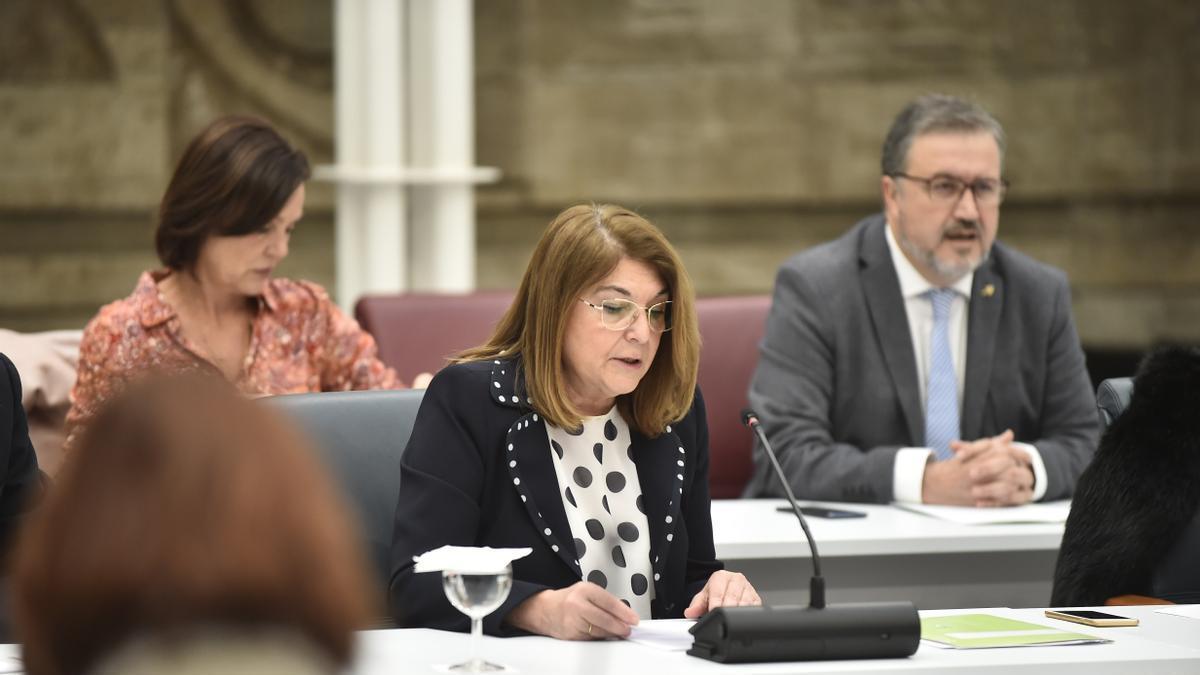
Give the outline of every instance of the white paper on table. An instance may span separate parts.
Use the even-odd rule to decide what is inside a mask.
[[[1156,609],[1155,612],[1158,613],[1178,616],[1195,619],[1200,619],[1200,604],[1192,604],[1190,605],[1178,605],[1166,607],[1160,609]]]
[[[973,507],[918,504],[894,502],[894,506],[939,519],[960,524],[971,525],[1034,523],[1052,524],[1065,523],[1070,509],[1070,500],[1063,500],[1043,503],[1031,503],[1019,506],[1007,507]]]
[[[693,619],[664,619],[660,620],[644,620],[631,628],[631,633],[627,640],[638,644],[665,651],[685,651],[693,646],[694,637],[689,633],[689,628],[697,622]]]
[[[431,670],[442,673],[455,674],[468,672],[461,669],[456,669],[456,665],[452,664],[434,664]],[[514,674],[521,672],[514,667],[497,664],[491,664],[500,666],[498,670],[490,670],[486,672],[495,673],[505,673]]]

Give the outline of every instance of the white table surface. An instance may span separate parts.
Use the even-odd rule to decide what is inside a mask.
[[[801,504],[815,504],[868,513],[866,518],[825,519],[808,517],[807,521],[822,557],[964,553],[1024,550],[1058,550],[1063,532],[1064,524],[1016,524],[960,525],[886,505],[850,504],[805,501]],[[717,556],[721,559],[753,559],[809,557],[809,549],[802,530],[793,513],[776,511],[786,500],[713,500],[712,517]]]
[[[1156,607],[1096,608],[1140,619],[1139,627],[1091,628],[1045,618],[1041,609],[986,608],[921,612],[922,616],[983,612],[1114,639],[1110,644],[959,650],[940,649],[922,644],[914,656],[898,659],[725,665],[624,641],[590,642],[568,642],[539,637],[503,638],[483,637],[481,655],[527,675],[574,673],[585,675],[615,675],[695,673],[753,674],[816,673],[842,674],[891,672],[975,675],[979,673],[1035,673],[1097,675],[1144,673],[1194,675],[1200,672],[1200,620],[1155,613]],[[349,675],[381,675],[433,673],[437,665],[464,661],[470,635],[426,629],[364,631],[359,634],[359,656]],[[19,653],[18,645],[0,645],[0,660],[6,662]]]
[[[860,602],[882,600],[910,600],[922,610],[987,606],[1038,607],[1049,602],[1054,568],[1063,531],[1063,524],[1014,524],[962,525],[886,505],[804,502],[866,512],[866,518],[835,519],[807,518],[823,561],[829,602]],[[729,569],[745,573],[767,601],[773,604],[806,604],[811,569],[809,547],[793,513],[776,511],[785,500],[717,500],[711,505],[716,553]]]
[[[836,673],[840,674],[890,672],[976,675],[980,673],[1033,673],[1105,675],[1133,673],[1200,674],[1200,620],[1154,614],[1152,607],[1121,607],[1116,613],[1141,618],[1142,626],[1131,628],[1089,628],[1045,618],[1040,609],[982,609],[922,612],[925,616],[951,613],[986,612],[1050,626],[1060,626],[1113,639],[1111,644],[972,650],[947,650],[922,645],[914,656],[904,659],[725,665],[623,641],[589,643],[560,641],[537,637],[483,639],[483,657],[515,668],[526,675],[573,673],[589,675],[653,673],[659,675],[682,673]],[[376,675],[433,673],[433,666],[463,660],[468,643],[468,635],[430,630],[393,630],[362,633],[360,660],[353,675]]]

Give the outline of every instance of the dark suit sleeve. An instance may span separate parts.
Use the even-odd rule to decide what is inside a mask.
[[[468,402],[478,402],[486,406],[487,379],[477,379],[472,372],[451,367],[440,371],[427,388],[401,463],[401,486],[396,512],[392,548],[393,571],[390,586],[391,611],[399,626],[463,630],[469,626],[466,616],[451,606],[443,593],[441,573],[414,573],[412,557],[444,545],[475,546],[484,514],[480,506],[487,481],[498,480],[487,457],[498,450],[489,446],[484,411],[473,411]],[[512,609],[532,595],[549,587],[515,579],[506,603],[484,619],[484,630],[492,635],[514,632],[502,623]]]
[[[1077,479],[1091,460],[1098,442],[1100,425],[1095,398],[1085,364],[1085,359],[1072,316],[1069,289],[1065,278],[1061,278],[1055,292],[1052,325],[1045,369],[1045,396],[1040,418],[1040,437],[1031,441],[1041,456],[1047,473],[1047,487],[1043,500],[1068,499],[1073,493]]]
[[[0,448],[0,467],[3,471],[3,484],[0,488],[0,545],[6,552],[8,544],[16,530],[21,516],[40,491],[41,481],[36,455],[29,437],[25,413],[21,403],[21,383],[15,367],[6,355],[0,354],[0,419],[7,424],[0,429],[5,447]]]
[[[690,486],[681,505],[689,540],[688,560],[685,581],[686,596],[681,602],[690,603],[692,597],[703,589],[713,573],[724,568],[723,564],[716,559],[713,537],[708,475],[709,471],[709,446],[705,404],[698,388],[692,413],[695,425],[695,446],[697,454],[697,462]]]
[[[769,314],[759,360],[750,388],[749,399],[760,418],[794,492],[801,498],[847,501],[891,502],[893,492],[893,465],[900,445],[865,448],[833,441],[831,415],[835,393],[835,336],[827,294],[789,263],[784,265],[777,276],[771,310]],[[755,496],[784,496],[761,448],[755,445]]]

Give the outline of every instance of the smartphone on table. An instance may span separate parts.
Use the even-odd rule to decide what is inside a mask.
[[[806,516],[832,519],[855,518],[867,517],[865,512],[837,509],[825,507],[807,506],[802,506],[800,509],[801,513]],[[777,507],[778,511],[783,512],[792,513],[793,511],[790,505]]]
[[[1136,618],[1126,617],[1093,610],[1057,610],[1047,609],[1044,614],[1048,617],[1095,627],[1130,626],[1137,626],[1140,621]]]

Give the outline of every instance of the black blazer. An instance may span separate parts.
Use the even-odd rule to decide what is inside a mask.
[[[1139,369],[1129,406],[1109,427],[1092,462],[1080,478],[1059,550],[1051,601],[1051,606],[1088,606],[1104,604],[1106,598],[1127,594],[1147,595],[1184,603],[1200,602],[1200,384],[1200,348],[1165,348],[1153,352]]]
[[[23,514],[40,493],[41,485],[41,476],[35,452],[29,437],[26,417],[21,401],[21,381],[15,367],[5,354],[0,354],[0,549],[5,553]]]
[[[495,635],[518,632],[501,622],[513,608],[538,591],[567,587],[582,579],[553,464],[544,420],[530,406],[520,379],[520,361],[498,360],[453,365],[437,373],[426,392],[401,463],[401,482],[393,538],[393,571],[390,586],[391,611],[399,626],[467,630],[469,620],[446,601],[439,573],[413,574],[412,556],[445,545],[533,548],[532,554],[513,563],[513,587],[504,605],[484,620],[484,630]],[[698,389],[691,412],[657,438],[647,438],[631,428],[632,449],[646,510],[655,593],[651,606],[653,618],[678,617],[721,564],[715,559],[708,487],[708,436],[703,402]]]

